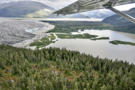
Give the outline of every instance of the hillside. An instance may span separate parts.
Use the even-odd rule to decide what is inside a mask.
[[[95,29],[98,29],[103,30],[107,28],[110,28],[110,25],[105,24],[100,22],[97,22],[93,21],[95,22],[83,21],[43,21],[41,22],[45,22],[55,25],[55,28],[54,29],[49,31],[50,32],[65,33],[78,32],[78,30],[82,30],[93,29],[91,30]]]
[[[103,9],[98,9],[100,10],[95,10],[82,13],[81,14],[89,17],[90,18],[97,18],[104,19],[113,15],[114,15],[114,12],[113,12],[109,10]]]
[[[103,20],[103,23],[106,23],[112,25],[114,31],[115,30],[125,32],[131,33],[135,33],[135,24],[134,24],[131,22],[127,20],[119,15],[115,15],[117,14],[114,15],[109,17]],[[126,13],[134,17],[135,17],[135,12],[134,14],[135,8],[134,8],[130,10],[125,12]]]
[[[89,17],[79,13],[75,14],[67,15],[59,15],[53,14],[46,17],[50,18],[89,18]]]
[[[0,4],[0,17],[23,17],[27,15],[28,14],[36,12],[43,9],[54,10],[54,9],[44,4],[38,2],[30,1],[21,1],[19,2],[14,2],[8,3]]]
[[[97,90],[130,90],[128,89],[134,90],[135,88],[135,65],[129,65],[128,63],[124,63],[119,61],[112,62],[111,60],[105,59],[95,58],[91,56],[87,55],[81,54],[78,52],[68,51],[64,49],[60,50],[61,49],[48,48],[50,49],[36,50],[34,50],[36,51],[19,48],[15,48],[8,46],[2,46],[0,45],[0,88],[3,90],[33,90],[31,89],[38,90],[45,90],[43,89],[50,90],[65,90],[69,89],[74,90],[85,90],[83,89],[90,90],[88,89]]]
[[[99,10],[89,11],[87,12],[79,13],[67,15],[58,15],[58,16],[53,14],[48,16],[50,18],[94,18],[103,19],[113,15],[114,13],[112,11],[106,10],[101,10],[103,9]]]
[[[122,26],[127,25],[125,26],[132,25],[134,24],[132,23],[119,15],[115,15],[117,14],[114,15],[109,17],[105,19],[104,20],[103,22],[110,24],[114,26]],[[134,8],[126,12],[123,13],[126,13],[134,17],[135,17],[135,8]]]

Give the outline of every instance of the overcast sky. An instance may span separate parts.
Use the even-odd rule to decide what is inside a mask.
[[[0,3],[6,3],[16,1],[36,1],[41,2],[48,5],[49,6],[53,7],[54,8],[58,9],[63,7],[76,1],[77,0],[0,0]]]
[[[16,1],[36,1],[41,2],[48,5],[49,6],[50,6],[56,9],[63,8],[63,7],[68,5],[69,4],[70,4],[78,0],[0,0],[0,3],[4,3]],[[128,10],[134,7],[135,7],[135,4],[130,4],[126,5],[118,6],[116,8],[123,11]]]

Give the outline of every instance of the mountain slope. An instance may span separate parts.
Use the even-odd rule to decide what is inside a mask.
[[[53,15],[49,15],[48,18],[89,18],[89,17],[82,14],[77,14],[65,15],[66,16],[62,15],[58,15],[52,14]]]
[[[108,17],[113,15],[114,13],[112,11],[104,9],[102,9],[98,10],[90,11],[82,13],[82,15],[88,16],[90,18],[97,18],[104,19]]]
[[[67,15],[63,16],[65,15],[60,15],[58,16],[53,14],[47,17],[56,18],[94,18],[103,19],[113,15],[114,13],[112,11],[104,9],[100,9],[100,10],[89,11],[87,12],[79,13]]]
[[[80,54],[79,52],[69,51],[68,51],[64,49],[46,48],[42,50],[35,50],[35,51],[27,49],[10,47],[11,46],[6,46],[0,45],[0,86],[1,90],[134,90],[135,88],[135,65],[131,65],[125,62],[115,60],[117,61],[112,62],[112,60],[105,59],[101,59],[98,57],[95,58],[90,55]]]
[[[0,17],[23,17],[28,14],[33,13],[35,12],[43,9],[54,10],[54,9],[44,4],[38,2],[30,1],[22,1],[20,2],[14,2],[2,4],[0,4]]]
[[[132,23],[119,15],[115,15],[117,14],[114,15],[109,17],[103,20],[104,23],[106,23],[110,24],[114,26],[122,26],[127,25],[125,26],[129,25],[133,25],[133,23]],[[124,13],[126,13],[134,17],[135,17],[135,8],[134,8],[130,10],[126,12]]]
[[[131,33],[135,33],[135,24],[134,24],[131,22],[127,20],[119,15],[115,15],[117,14],[114,15],[103,20],[103,23],[108,23],[106,24],[112,25],[114,31],[115,30],[125,32]],[[135,17],[135,8],[134,8],[130,10],[125,12],[126,13],[134,17]]]

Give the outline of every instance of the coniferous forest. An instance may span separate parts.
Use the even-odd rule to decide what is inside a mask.
[[[79,21],[81,22],[77,21],[78,22],[74,21],[70,21],[72,22],[68,21],[67,22],[65,21],[43,21],[41,22],[46,22],[52,24],[56,26],[53,30],[49,31],[50,32],[55,32],[60,33],[58,32],[62,33],[60,32],[64,33],[77,32],[79,29],[84,30],[90,29],[99,30],[107,30],[105,29],[109,30],[108,29],[110,30],[122,32],[130,33],[134,34],[133,33],[135,34],[134,25],[124,26],[115,26],[102,22],[93,22]]]
[[[126,63],[128,62],[116,61],[112,62],[111,60],[105,59],[101,59],[97,57],[95,58],[89,55],[81,54],[79,52],[69,51],[62,49],[52,48],[40,50],[34,50],[36,51],[26,49],[0,45],[0,90],[135,90],[135,65],[131,64]]]

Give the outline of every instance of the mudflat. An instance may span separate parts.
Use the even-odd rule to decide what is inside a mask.
[[[43,23],[37,20],[31,19],[25,20],[27,19],[12,19],[6,18],[8,19],[4,18],[5,19],[1,18],[3,19],[0,18],[0,44],[11,45],[19,45],[18,43],[24,42],[25,40],[25,44],[27,42],[28,45],[30,43],[26,41],[29,40],[27,41],[29,41],[33,39],[33,38],[36,39],[41,38],[39,37],[43,35],[39,35],[46,32],[49,30],[54,28],[54,26],[47,23]],[[36,31],[34,32],[28,32],[26,31],[30,29],[36,29]]]

